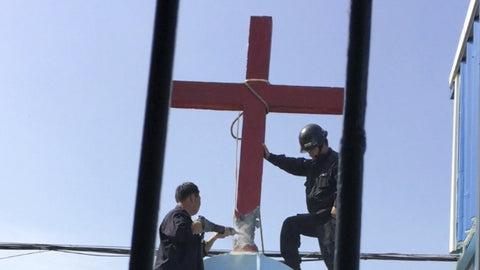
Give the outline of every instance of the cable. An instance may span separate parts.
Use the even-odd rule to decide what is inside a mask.
[[[53,251],[70,253],[82,255],[99,256],[91,253],[97,253],[116,254],[120,256],[112,256],[114,257],[123,257],[119,255],[129,256],[131,250],[127,247],[113,247],[91,246],[58,245],[42,244],[12,243],[0,243],[0,250],[38,250],[33,252],[2,257],[0,259],[6,259]],[[409,261],[426,261],[449,262],[457,262],[462,254],[416,254],[394,253],[360,253],[360,259],[367,260],[386,260]],[[322,256],[317,252],[300,252],[301,260],[306,262],[311,261],[322,260]],[[210,250],[207,256],[210,256],[230,253],[230,250]],[[267,251],[263,254],[268,257],[277,258],[281,258],[281,254],[277,251]]]
[[[259,226],[261,242],[262,251],[263,255],[265,253],[264,248],[263,231],[262,220],[261,218],[260,207],[258,213],[259,222]]]
[[[406,261],[425,261],[448,262],[455,262],[459,260],[461,254],[415,254],[393,253],[360,253],[360,259],[365,260],[373,260]],[[322,255],[318,252],[300,252],[301,260],[303,262],[307,262],[323,260]],[[282,258],[281,254],[277,251],[267,251],[263,254],[268,257],[281,259]],[[208,255],[209,256],[224,254],[230,252],[227,250],[211,250]]]
[[[41,244],[17,243],[0,243],[0,250],[29,250],[52,251],[71,251],[75,252],[96,253],[116,254],[125,255],[130,255],[130,247],[112,247],[90,246],[64,245]]]
[[[244,116],[243,115],[243,112],[240,112],[239,114],[232,123],[230,127],[230,133],[233,138],[237,141],[237,147],[238,145],[238,141],[243,139],[239,137],[238,138],[239,130],[239,125],[240,117]],[[237,131],[235,135],[233,132],[233,128],[235,124],[236,122],[237,124]],[[237,148],[236,151],[238,150]]]
[[[238,149],[239,141],[242,139],[238,137],[240,123],[239,125],[240,119],[239,121],[240,118],[243,114],[243,112],[239,112],[239,114],[232,124],[230,130],[232,136],[235,140],[235,180],[234,178],[235,187],[234,194],[235,194],[234,198],[235,198],[234,204],[236,204],[237,200],[238,180]],[[236,122],[237,124],[236,137],[233,133],[233,127]],[[236,220],[235,215],[233,215],[233,224],[235,224]]]
[[[3,257],[0,257],[0,260],[8,259],[18,257],[30,255],[32,255],[40,253],[49,252],[49,250],[39,250],[41,251],[36,251],[27,253],[19,254]]]
[[[90,256],[103,257],[110,257],[114,258],[119,257],[128,257],[131,255],[125,254],[124,255],[118,254],[114,254],[110,255],[106,254],[99,254],[87,252],[70,251],[66,250],[54,250],[58,252],[73,254],[78,255]]]

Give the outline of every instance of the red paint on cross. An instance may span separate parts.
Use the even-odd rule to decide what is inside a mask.
[[[263,168],[263,144],[265,136],[266,118],[267,109],[262,99],[267,103],[269,112],[321,114],[343,114],[343,99],[344,93],[343,88],[278,85],[273,85],[268,82],[272,31],[272,17],[251,17],[250,25],[249,42],[246,76],[246,83],[262,98],[257,97],[244,83],[226,83],[204,82],[174,81],[172,88],[171,107],[219,110],[228,110],[243,111],[243,122],[238,185],[235,216],[245,215],[256,209],[260,205],[262,172]]]

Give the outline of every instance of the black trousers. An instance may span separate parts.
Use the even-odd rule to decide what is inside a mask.
[[[282,225],[280,244],[281,254],[288,266],[295,270],[300,270],[301,259],[298,250],[300,246],[300,235],[312,237],[317,237],[323,259],[328,269],[333,270],[334,268],[335,231],[335,219],[330,216],[330,211],[325,211],[319,214],[299,214],[286,218]]]

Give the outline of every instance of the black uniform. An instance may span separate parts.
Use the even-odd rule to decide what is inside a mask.
[[[298,251],[300,244],[300,234],[317,238],[324,261],[328,269],[333,269],[335,241],[335,219],[331,217],[330,211],[335,204],[337,191],[337,181],[338,153],[329,148],[328,152],[319,156],[315,159],[296,158],[286,157],[282,155],[269,154],[268,161],[291,174],[299,176],[306,176],[305,186],[306,202],[309,213],[288,217],[283,224],[281,234],[281,253],[287,265],[294,269],[300,269],[300,264],[301,260]]]
[[[182,208],[177,206],[165,216],[160,226],[160,247],[158,251],[155,266],[155,270],[203,270],[204,245],[201,236],[192,234],[191,226],[193,222],[189,214]]]

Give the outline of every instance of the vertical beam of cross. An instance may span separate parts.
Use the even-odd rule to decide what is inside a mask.
[[[266,115],[269,109],[252,93],[247,92],[247,101],[243,110],[244,123],[242,130],[242,144],[240,158],[239,184],[237,188],[237,203],[235,211],[235,217],[239,217],[253,211],[260,205],[261,195],[261,183],[263,167],[258,165],[263,163],[263,149],[261,145],[264,141],[265,137],[266,121]],[[254,89],[259,89],[268,83],[269,73],[270,55],[271,47],[272,21],[270,17],[257,17],[251,19],[250,25],[248,54],[247,59],[246,82]]]

